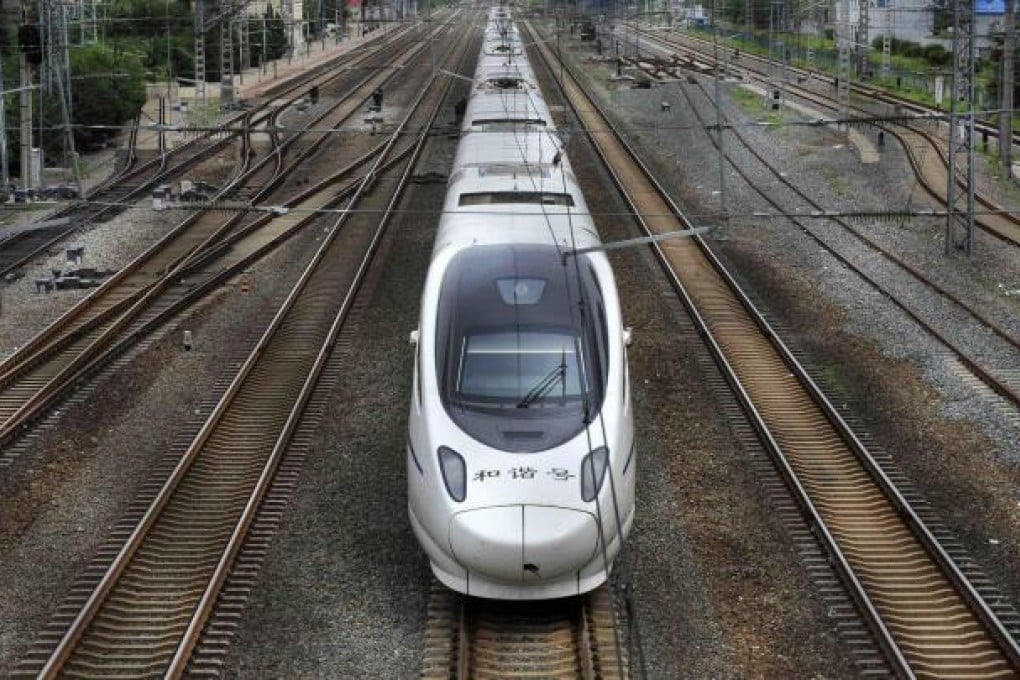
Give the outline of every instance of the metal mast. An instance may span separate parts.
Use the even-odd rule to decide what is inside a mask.
[[[32,188],[31,173],[32,125],[32,107],[31,68],[28,58],[26,45],[20,45],[19,60],[21,88],[19,105],[20,119],[20,152],[21,180],[22,188],[26,190]],[[30,24],[31,9],[28,1],[22,0],[22,25]],[[34,49],[40,49],[39,45],[35,45]]]
[[[786,56],[786,49],[784,40],[785,28],[785,2],[781,0],[773,0],[770,5],[769,38],[769,106],[774,109],[781,108],[785,102]]]
[[[1001,110],[999,118],[999,152],[1003,175],[1007,179],[1012,179],[1012,131],[1011,127],[1013,110],[1014,78],[1014,52],[1016,48],[1015,17],[1015,0],[1005,0],[1003,53],[1001,75]]]
[[[72,126],[72,108],[71,73],[69,55],[69,35],[67,18],[68,8],[66,4],[60,4],[60,20],[58,38],[62,45],[62,54],[59,58],[59,64],[55,71],[65,133],[65,148],[68,156],[67,160],[71,168],[79,196],[84,196],[84,188],[81,181]]]
[[[868,57],[870,49],[869,36],[869,8],[871,0],[858,0],[859,13],[856,39],[854,47],[854,52],[856,56],[857,70],[858,79],[862,80],[867,77],[870,68]]]
[[[849,0],[841,0],[840,4],[839,21],[837,28],[838,56],[838,67],[836,79],[836,87],[840,122],[838,126],[840,130],[848,133],[849,129],[847,122],[849,118],[850,72],[851,32],[849,14]]]
[[[195,15],[195,53],[194,57],[195,79],[194,84],[196,100],[201,101],[204,109],[206,94],[205,35],[205,5],[204,0],[195,0],[193,7]]]
[[[725,216],[727,212],[725,178],[725,140],[724,136],[721,93],[720,89],[722,60],[719,54],[719,38],[718,34],[719,28],[716,22],[716,0],[713,0],[713,57],[715,62],[714,77],[714,100],[716,115],[719,183],[719,201],[720,215]]]
[[[894,27],[893,0],[886,0],[885,11],[885,30],[883,34],[883,43],[882,65],[881,70],[882,76],[888,78],[891,74],[891,49]]]
[[[293,10],[293,0],[280,0],[280,5],[279,7],[283,20],[287,44],[288,63],[292,59],[296,46],[294,33]],[[364,13],[365,9],[363,4],[361,8],[361,23],[364,23]]]
[[[249,17],[246,9],[242,9],[239,14],[237,24],[240,44],[238,69],[241,84],[243,85],[243,75],[244,69],[248,68],[251,64],[250,53],[250,44]]]
[[[5,104],[5,81],[3,69],[3,52],[0,48],[0,197],[6,196],[9,181],[8,170],[7,124]]]
[[[974,7],[971,0],[954,0],[953,19],[953,64],[949,124],[949,173],[947,183],[947,220],[945,246],[947,255],[956,247],[971,256],[973,247],[974,217],[973,149],[974,129],[974,65],[975,57],[974,34]],[[964,107],[963,111],[958,110],[962,101]]]
[[[228,110],[233,107],[234,98],[233,81],[233,42],[234,14],[229,3],[226,8],[226,16],[221,17],[220,26],[221,54],[220,64],[221,68],[220,101],[220,108]]]

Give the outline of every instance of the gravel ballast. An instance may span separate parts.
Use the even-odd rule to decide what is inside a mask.
[[[646,251],[630,250],[611,255],[628,325],[635,327],[629,362],[638,431],[639,514],[618,575],[631,591],[647,677],[848,677],[854,670],[821,603],[723,411],[689,321]],[[698,223],[715,225],[714,245],[794,346],[828,377],[825,389],[847,402],[1014,602],[1020,592],[1020,449],[1016,416],[968,379],[960,366],[888,301],[787,220],[751,218],[762,203],[733,173],[727,175],[728,222],[716,222],[716,153],[677,88],[689,88],[692,104],[710,110],[695,86],[680,82],[649,91],[607,85],[608,67],[584,64],[593,82],[635,137]],[[431,573],[406,520],[405,436],[412,361],[406,335],[414,326],[444,184],[412,185],[402,214],[390,225],[382,272],[313,445],[224,667],[229,677],[413,677],[418,673]],[[9,672],[132,499],[154,463],[188,432],[197,408],[254,341],[316,245],[316,226],[253,268],[251,294],[228,288],[74,407],[0,475],[0,656],[0,676]],[[834,133],[818,129],[748,127],[742,133],[825,205],[870,209],[921,201],[896,145],[888,144],[879,165],[863,167]],[[941,223],[919,219],[903,224],[867,222],[861,228],[1020,335],[1020,302],[1000,291],[1020,288],[1017,254],[1005,247],[979,247],[973,262],[942,255]],[[5,290],[0,358],[60,313],[78,292],[36,295],[27,283],[62,258],[62,249]],[[87,265],[121,266],[171,225],[172,216],[138,208],[83,235]],[[568,151],[606,241],[636,235],[587,145],[575,129]],[[457,139],[433,136],[417,174],[447,174]],[[823,226],[834,250],[865,260],[870,257],[853,238]],[[894,272],[875,262],[874,275],[902,295],[912,295]],[[590,44],[564,39],[563,51],[579,61],[591,53]],[[726,114],[747,123],[756,116],[728,99]],[[986,340],[959,323],[960,343],[976,346]],[[195,331],[195,350],[182,351],[178,333],[185,327]],[[670,126],[662,126],[661,100],[672,97]]]

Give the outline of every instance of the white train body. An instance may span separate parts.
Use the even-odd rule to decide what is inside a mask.
[[[633,522],[636,467],[633,423],[620,304],[610,264],[602,251],[572,254],[573,250],[599,246],[599,239],[515,29],[493,9],[490,17],[421,302],[407,447],[409,519],[439,581],[468,595],[504,599],[546,599],[580,594],[603,584]]]

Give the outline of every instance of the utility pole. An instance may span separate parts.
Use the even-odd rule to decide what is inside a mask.
[[[719,201],[720,215],[725,216],[727,212],[725,184],[725,154],[721,92],[721,61],[719,53],[718,27],[715,22],[716,12],[715,4],[717,0],[713,0],[713,8],[712,12],[713,20],[713,56],[715,63],[714,92],[716,115],[719,183]]]
[[[968,256],[972,255],[974,224],[974,176],[973,153],[974,125],[974,68],[975,64],[974,27],[974,7],[971,0],[954,0],[953,63],[949,125],[949,172],[947,182],[947,220],[945,244],[946,253],[951,254],[954,248],[960,249]],[[958,109],[962,101],[966,109],[961,113]]]
[[[7,124],[5,102],[5,81],[3,67],[3,52],[0,48],[0,197],[6,197],[9,184],[8,165],[7,128]],[[7,30],[1,27],[0,30]]]
[[[20,93],[19,98],[20,128],[20,150],[21,184],[26,191],[31,188],[32,112],[31,70],[27,52],[27,48],[40,49],[38,44],[32,46],[19,44]],[[30,25],[30,6],[27,1],[23,0],[22,5],[22,26]]]
[[[72,108],[71,75],[69,56],[69,33],[67,23],[68,5],[60,4],[60,21],[58,37],[62,45],[61,63],[56,70],[58,95],[61,102],[61,109],[65,133],[65,148],[67,152],[67,161],[72,171],[79,198],[84,196],[84,189],[80,175],[72,126]]]
[[[248,21],[247,8],[240,10],[237,24],[239,41],[240,45],[239,50],[239,56],[240,64],[238,65],[239,81],[242,86],[244,70],[250,66],[250,37],[248,29]]]
[[[840,0],[839,22],[837,28],[838,56],[838,66],[836,80],[839,122],[838,128],[849,135],[849,126],[847,122],[849,118],[850,68],[851,33],[849,15],[849,0]]]
[[[287,47],[288,65],[293,57],[296,45],[293,27],[293,0],[280,0],[279,10],[282,15],[287,43]],[[364,12],[363,6],[360,11]]]
[[[891,74],[891,49],[894,27],[894,11],[893,7],[894,0],[886,0],[885,13],[885,30],[883,34],[883,48],[881,72],[883,77],[888,78]]]
[[[857,39],[853,49],[856,56],[858,79],[863,80],[867,77],[870,70],[869,57],[870,46],[869,37],[869,10],[870,0],[859,0],[858,5],[859,11],[857,31]]]
[[[195,52],[194,57],[195,79],[194,85],[196,101],[201,101],[203,112],[206,102],[206,87],[205,48],[205,24],[204,20],[205,8],[204,0],[195,0],[193,7],[195,15]]]
[[[1015,18],[1015,0],[1005,0],[1004,33],[1002,65],[1001,70],[1001,98],[999,120],[999,154],[1002,167],[1003,176],[1008,179],[1012,178],[1012,124],[1014,84],[1014,54],[1016,47]]]
[[[780,109],[785,103],[786,49],[784,38],[785,28],[785,3],[781,0],[773,0],[770,5],[769,38],[769,84],[767,96],[769,109]]]
[[[227,15],[222,17],[220,24],[221,56],[220,63],[221,76],[220,95],[220,107],[224,110],[232,109],[234,100],[233,79],[233,38],[234,16],[228,6]]]

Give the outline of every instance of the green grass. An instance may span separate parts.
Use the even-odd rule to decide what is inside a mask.
[[[950,81],[947,69],[933,67],[926,59],[895,54],[891,55],[891,68],[894,75],[888,78],[880,77],[882,58],[881,51],[870,50],[869,62],[876,77],[866,84],[879,87],[889,93],[918,104],[930,107],[936,106],[932,92],[911,86],[910,78],[902,78],[900,87],[896,85],[896,73],[911,74],[928,82],[928,87],[932,88],[935,75],[945,71],[945,91],[943,106],[946,106]],[[798,49],[814,49],[816,53],[835,54],[838,48],[833,40],[811,36],[799,36],[788,43],[792,48],[795,40],[797,47],[790,65],[804,69],[810,68],[821,74],[835,75],[834,71],[823,64],[809,64],[803,59],[799,58]],[[727,27],[722,29],[728,36],[720,41],[720,50],[739,50],[743,53],[768,56],[768,49],[739,37],[729,38],[730,34],[736,33],[738,29]],[[984,91],[991,79],[995,77],[995,65],[983,60],[975,74],[975,86],[979,92]],[[711,31],[706,29],[690,29],[689,32],[703,39],[712,40]],[[1020,118],[1013,116],[1013,128],[1020,131]]]
[[[847,195],[850,189],[849,185],[840,173],[835,169],[828,167],[823,167],[821,172],[828,185],[838,196],[843,197]]]

